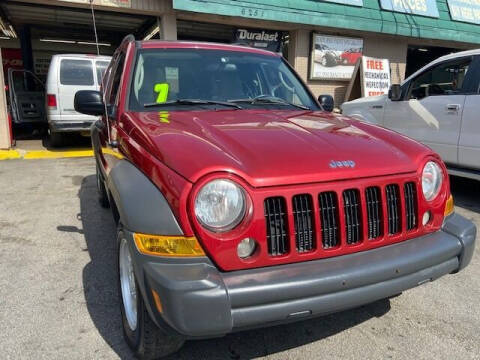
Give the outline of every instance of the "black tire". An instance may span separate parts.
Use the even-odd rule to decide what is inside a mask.
[[[51,147],[59,147],[64,145],[65,141],[65,139],[64,134],[57,132],[53,132],[51,129],[49,132],[49,143]]]
[[[324,63],[326,67],[333,67],[337,65],[337,62],[335,56],[329,53],[325,54],[323,63]]]
[[[139,359],[150,360],[157,359],[174,353],[182,347],[185,341],[183,338],[175,334],[170,334],[156,326],[152,319],[151,319],[140,291],[138,285],[137,277],[135,275],[135,281],[137,293],[137,325],[134,331],[130,327],[125,313],[120,280],[120,267],[119,263],[120,249],[120,244],[123,237],[123,230],[119,222],[117,234],[117,267],[118,291],[124,336],[127,343],[135,354]]]
[[[110,206],[108,197],[104,182],[104,180],[100,170],[97,162],[96,169],[96,181],[97,185],[98,199],[100,204],[103,208],[107,208]]]

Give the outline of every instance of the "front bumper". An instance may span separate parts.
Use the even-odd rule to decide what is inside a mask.
[[[307,262],[230,272],[221,272],[206,258],[184,259],[165,259],[142,255],[136,250],[131,233],[125,232],[131,241],[135,269],[140,285],[149,313],[157,324],[188,338],[200,338],[222,336],[230,332],[303,319],[349,309],[398,294],[406,290],[436,279],[444,275],[457,272],[467,266],[473,256],[476,234],[476,225],[459,215],[455,214],[447,218],[442,229],[438,232],[404,242],[350,255]],[[153,300],[152,289],[157,292],[161,300],[162,314],[158,311]]]

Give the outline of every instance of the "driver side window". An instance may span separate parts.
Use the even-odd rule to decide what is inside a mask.
[[[429,96],[454,95],[463,93],[464,81],[469,69],[471,62],[471,58],[466,59],[464,58],[440,64],[428,70],[413,80],[411,84],[408,98],[420,100]]]

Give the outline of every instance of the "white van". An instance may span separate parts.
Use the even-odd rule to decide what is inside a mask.
[[[99,90],[103,75],[110,62],[111,57],[103,56],[76,54],[53,55],[48,71],[46,87],[46,108],[50,139],[51,146],[57,146],[63,143],[63,134],[71,132],[80,132],[89,131],[93,122],[97,120],[97,117],[80,114],[74,110],[74,101],[75,93],[80,90]]]

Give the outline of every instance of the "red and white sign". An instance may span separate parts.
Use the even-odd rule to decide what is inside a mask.
[[[363,56],[362,59],[362,76],[361,74],[363,95],[366,97],[388,94],[391,84],[390,65],[388,59],[380,59]]]
[[[20,49],[2,48],[1,50],[3,66],[3,70],[5,75],[5,80],[7,77],[8,70],[9,68],[18,69],[23,69],[23,64],[21,51]]]

